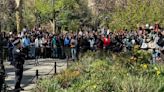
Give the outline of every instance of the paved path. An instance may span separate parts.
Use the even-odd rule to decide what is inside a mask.
[[[44,77],[48,76],[46,74],[50,72],[50,74],[53,74],[54,72],[54,70],[52,70],[54,66],[54,62],[57,62],[57,72],[59,72],[65,69],[66,69],[67,64],[66,61],[67,60],[51,59],[39,59],[39,63],[40,62],[38,66],[35,66],[35,61],[33,60],[27,60],[24,65],[24,71],[23,75],[22,84],[21,86],[23,86],[25,90],[20,92],[31,92],[31,89],[35,87],[36,78],[34,78],[35,74],[36,74],[36,70],[40,71],[39,72],[39,75],[42,75],[39,77]],[[10,63],[5,63],[6,72],[7,72],[6,82],[9,87],[9,91],[10,90],[14,88],[14,84],[15,76],[14,67],[10,65],[8,64]],[[32,78],[33,80],[31,83]]]

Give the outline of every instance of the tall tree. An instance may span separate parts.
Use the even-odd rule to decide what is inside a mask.
[[[13,0],[8,0],[7,5],[7,23],[8,29],[6,30],[11,31],[15,31],[16,29],[16,25],[15,20],[16,22],[15,12],[16,2]]]
[[[88,10],[86,6],[87,5],[85,1],[86,0],[55,0],[54,5],[54,6],[53,8],[52,1],[53,0],[36,0],[36,8],[39,13],[40,11],[40,16],[43,22],[48,21],[52,22],[52,19],[55,18],[56,24],[58,26],[62,27],[64,29],[66,28],[70,30],[75,31],[79,28],[80,24],[80,21],[83,20],[85,20],[82,22],[85,22],[86,21],[89,14],[89,11],[86,10]],[[53,16],[54,15],[56,16]]]
[[[16,4],[16,14],[15,12],[16,16],[16,21],[17,27],[17,31],[21,31],[23,20],[22,12],[24,11],[22,11],[23,7],[23,0],[15,0]]]
[[[164,19],[164,8],[164,4],[163,0],[127,0],[127,3],[125,7],[123,8],[119,6],[115,8],[115,10],[112,15],[112,17],[111,15],[112,20],[109,24],[110,27],[114,29],[118,29],[127,28],[127,29],[136,28],[138,24],[142,23],[143,24],[149,23],[149,24],[157,22],[157,21],[163,25],[164,23],[164,21],[161,19]]]

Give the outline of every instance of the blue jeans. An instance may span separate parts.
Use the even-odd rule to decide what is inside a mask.
[[[53,48],[53,50],[52,57],[57,58],[58,56],[57,48]]]
[[[30,52],[29,55],[31,58],[35,58],[35,46],[31,46],[30,48]]]
[[[76,59],[76,48],[71,48],[71,53],[73,61],[74,60]]]

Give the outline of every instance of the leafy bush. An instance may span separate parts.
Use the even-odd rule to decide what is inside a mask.
[[[34,92],[113,92],[163,92],[164,90],[164,66],[162,65],[155,65],[136,63],[137,64],[132,64],[129,66],[125,65],[130,62],[129,61],[130,57],[128,54],[103,54],[100,52],[96,53],[89,53],[86,55],[82,57],[80,61],[74,64],[68,69],[50,79],[49,78],[42,80],[38,82],[37,89],[34,89]],[[115,58],[112,57],[117,57]]]
[[[163,10],[164,6],[163,8],[164,3],[163,0],[126,0],[126,5],[125,3],[123,8],[123,6],[116,7],[115,10],[112,15],[111,20],[112,20],[109,24],[109,26],[113,29],[121,29],[125,28],[129,29],[133,29],[137,27],[137,25],[141,25],[144,24],[149,23],[149,24],[158,22],[163,25],[164,23],[164,21],[160,19],[163,19],[164,18],[163,13],[164,13]]]

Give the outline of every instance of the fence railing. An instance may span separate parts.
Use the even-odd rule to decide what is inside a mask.
[[[45,74],[42,74],[38,73],[41,72],[37,69],[35,72],[35,75],[29,80],[31,81],[27,81],[29,82],[25,84],[21,87],[23,88],[27,87],[29,84],[33,83],[37,83],[37,79],[38,81],[41,77],[46,76],[50,76],[48,75],[53,76],[57,74],[57,67],[61,67],[65,65],[59,65],[61,66],[57,65],[57,62],[54,62],[54,66],[53,67],[50,71]],[[3,90],[2,92],[11,92],[9,91],[14,92],[21,90],[22,89],[13,89],[10,85],[9,87],[5,81],[4,83],[2,91]],[[35,80],[35,81],[34,82],[34,80]]]

